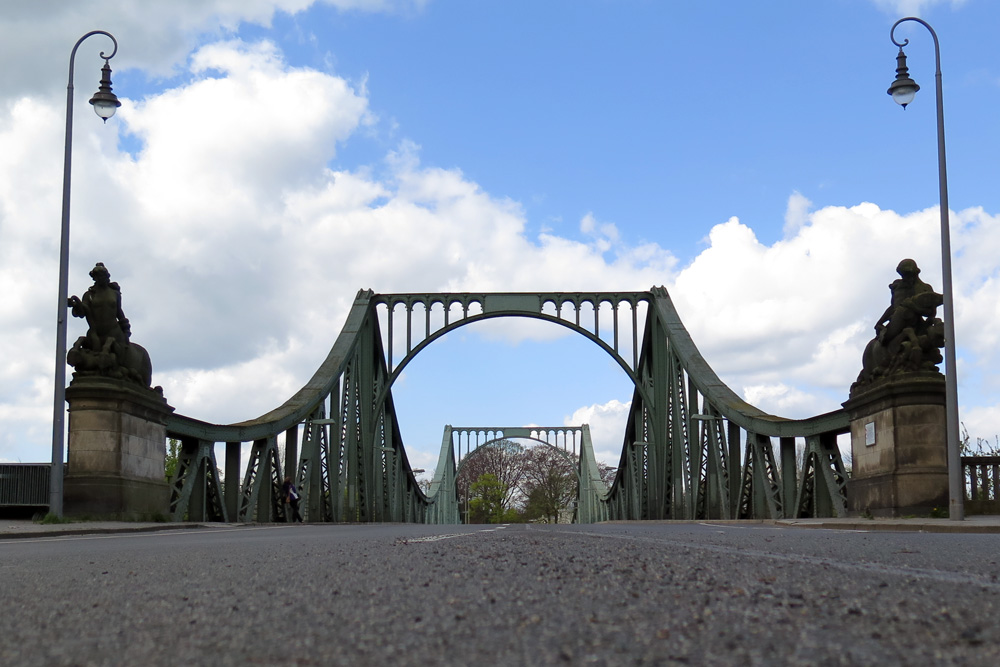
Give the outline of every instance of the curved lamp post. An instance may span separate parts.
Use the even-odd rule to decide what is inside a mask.
[[[938,38],[932,27],[921,18],[907,17],[899,20],[891,27],[890,36],[892,43],[898,47],[896,78],[887,91],[904,109],[913,99],[919,87],[909,76],[903,47],[909,43],[908,38],[899,43],[894,36],[895,29],[903,22],[914,21],[927,28],[933,39],[935,51],[936,71],[935,75],[936,91],[937,129],[942,267],[942,280],[945,334],[946,388],[946,431],[949,491],[949,517],[953,520],[964,520],[964,483],[960,460],[956,353],[948,201],[943,112],[942,78],[940,64],[940,51]]]
[[[113,115],[121,104],[112,91],[109,61],[117,52],[117,40],[108,31],[96,30],[83,35],[75,44],[70,54],[67,96],[63,183],[57,320],[51,475],[49,512],[62,517],[63,504],[64,418],[65,414],[67,313],[68,292],[69,226],[72,139],[74,62],[78,47],[89,37],[100,34],[110,38],[114,47],[109,56],[100,51],[100,57],[105,60],[98,92],[89,100],[97,115],[105,121]]]

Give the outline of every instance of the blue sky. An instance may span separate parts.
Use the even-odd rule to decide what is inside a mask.
[[[896,19],[915,12],[933,24],[942,42],[956,290],[962,418],[975,437],[1000,433],[1000,387],[993,374],[1000,323],[1000,193],[998,189],[1000,66],[993,48],[1000,9],[989,1],[850,0],[745,2],[560,1],[524,2],[259,0],[241,3],[86,0],[0,7],[1,51],[20,66],[0,74],[0,276],[11,297],[0,311],[0,332],[15,359],[0,370],[0,460],[45,461],[49,453],[53,334],[66,62],[75,39],[93,28],[107,29],[119,39],[113,87],[126,104],[104,127],[85,104],[97,79],[103,42],[92,37],[77,54],[70,293],[86,290],[88,268],[103,260],[121,285],[135,340],[150,349],[156,382],[179,412],[218,424],[252,418],[278,405],[306,381],[333,343],[356,291],[431,291],[642,290],[665,284],[706,359],[733,389],[766,411],[795,418],[835,409],[846,397],[900,258],[914,256],[928,282],[940,289],[932,41],[921,26],[903,25],[911,74],[923,89],[904,112],[885,94],[896,66],[888,29]],[[600,456],[615,463],[631,390],[624,375],[594,345],[561,332],[508,326],[461,329],[417,357],[393,392],[414,465],[432,470],[443,426],[592,423]],[[74,320],[69,340],[84,332]]]

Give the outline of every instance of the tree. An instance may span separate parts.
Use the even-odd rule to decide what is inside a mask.
[[[515,508],[522,503],[521,486],[524,472],[523,447],[517,443],[504,439],[478,448],[467,455],[462,461],[456,483],[457,492],[464,509],[468,509],[472,496],[471,486],[485,474],[491,475],[505,488],[501,506],[504,511]]]
[[[470,485],[469,516],[469,523],[503,523],[506,512],[503,503],[507,490],[506,486],[490,473],[485,473]]]
[[[574,463],[570,456],[552,447],[543,445],[534,447],[524,452],[523,492],[527,499],[525,513],[528,519],[540,519],[552,523],[558,523],[561,516],[571,509],[577,496],[578,479]]]
[[[165,476],[167,483],[171,482],[176,470],[179,458],[180,446],[180,441],[170,437],[165,457]]]
[[[1000,435],[995,436],[995,443],[991,443],[988,438],[976,437],[976,442],[974,447],[972,444],[971,437],[963,422],[961,425],[962,432],[960,446],[960,452],[962,456],[1000,456]]]
[[[601,479],[609,489],[613,485],[617,472],[617,468],[600,461],[598,463],[598,471]]]

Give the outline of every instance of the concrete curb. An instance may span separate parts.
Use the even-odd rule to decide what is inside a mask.
[[[96,523],[91,525],[83,524],[32,524],[28,526],[3,526],[4,522],[0,519],[0,540],[47,537],[60,537],[99,534],[115,534],[144,533],[186,529],[200,529],[208,526],[201,523],[180,523],[136,524],[106,522]]]
[[[959,522],[946,519],[821,519],[652,521],[644,522],[618,521],[601,522],[611,524],[637,524],[656,523],[725,526],[771,526],[775,527],[876,532],[880,531],[901,532],[988,534],[1000,534],[1000,516],[975,516]],[[26,521],[5,521],[0,518],[0,540],[47,537],[60,537],[102,534],[120,534],[143,533],[190,529],[221,528],[237,529],[266,525],[282,525],[286,524],[177,522],[167,523],[85,522],[70,524],[42,524]]]
[[[718,526],[772,526],[776,527],[859,531],[872,532],[882,531],[899,532],[954,533],[1000,534],[1000,516],[975,515],[962,521],[952,521],[948,519],[863,519],[857,518],[791,519],[707,520],[660,520],[644,522],[620,521],[607,521],[601,523],[616,524],[643,523],[707,525]]]
[[[978,534],[1000,534],[1000,522],[967,521],[933,520],[829,520],[816,519],[814,520],[775,520],[775,525],[798,528],[844,530],[872,532],[880,531],[899,532],[955,533]]]

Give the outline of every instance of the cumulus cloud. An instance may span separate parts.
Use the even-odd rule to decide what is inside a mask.
[[[179,412],[221,423],[262,415],[302,385],[325,356],[359,287],[381,291],[633,291],[666,284],[690,333],[710,364],[734,390],[769,412],[797,418],[836,408],[860,368],[860,353],[886,303],[894,266],[905,256],[918,260],[925,280],[941,289],[937,209],[899,213],[868,203],[814,209],[805,194],[789,195],[783,238],[768,245],[736,217],[713,226],[704,250],[683,267],[664,247],[624,241],[616,223],[586,214],[575,238],[546,231],[532,237],[520,203],[490,193],[460,171],[422,164],[419,145],[404,140],[377,165],[336,166],[335,157],[372,122],[367,90],[328,72],[289,66],[274,44],[222,38],[190,54],[185,45],[191,26],[219,25],[210,16],[236,4],[191,2],[191,15],[162,21],[173,42],[162,47],[158,67],[182,72],[175,85],[142,99],[125,100],[118,119],[106,125],[77,123],[74,181],[71,294],[86,289],[88,268],[103,260],[119,283],[137,341],[150,349],[155,377]],[[8,288],[0,306],[0,336],[19,353],[0,368],[0,459],[45,459],[50,415],[63,119],[60,96],[14,85],[0,112],[0,281]],[[959,343],[964,365],[980,368],[995,364],[1000,334],[1000,216],[971,208],[952,215]],[[590,423],[600,459],[616,466],[630,395],[576,409],[566,424]],[[295,11],[307,2],[241,3],[232,20],[267,22],[276,10]],[[506,341],[553,338],[559,330],[498,324],[483,335]],[[966,415],[984,433],[1000,407],[972,405]],[[73,23],[58,13],[53,24],[66,32]],[[432,468],[422,453],[412,453],[416,465]],[[118,143],[124,137],[138,147],[126,152]],[[74,320],[70,341],[85,328]],[[83,100],[76,114],[91,113]]]
[[[809,200],[796,191],[789,197],[785,217],[785,222],[783,231],[785,239],[792,236],[806,223],[808,211],[812,204]]]
[[[275,396],[288,396],[310,375],[331,345],[358,288],[373,287],[380,291],[485,291],[642,289],[662,280],[675,260],[656,245],[623,247],[612,224],[596,225],[597,235],[582,241],[546,234],[529,239],[522,209],[516,202],[492,196],[458,171],[421,165],[418,146],[404,141],[377,169],[333,170],[328,166],[340,145],[368,121],[366,92],[331,74],[288,66],[273,44],[226,40],[203,47],[190,58],[191,80],[146,99],[125,102],[115,126],[79,125],[78,141],[89,146],[76,152],[70,292],[86,289],[86,270],[101,260],[122,285],[124,305],[137,340],[150,350],[156,378],[179,411],[221,422],[251,418],[274,407]],[[27,159],[33,153],[58,157],[58,110],[36,99],[31,113],[15,104],[0,135],[3,215],[0,277],[18,290],[4,305],[4,329],[43,341],[53,303],[56,245],[54,230],[32,222],[58,219],[58,163]],[[51,362],[37,344],[36,354],[3,370],[10,396],[44,405]],[[491,334],[510,340],[553,335],[520,325]],[[129,154],[116,147],[115,127],[131,135],[140,147]],[[70,327],[70,341],[86,326],[74,320]]]
[[[564,419],[564,426],[577,426],[586,424],[590,426],[592,442],[597,460],[613,467],[617,467],[620,461],[621,449],[625,425],[631,405],[631,401],[624,402],[614,399],[605,403],[588,405],[578,409]]]
[[[21,3],[5,3],[0,28],[0,58],[5,62],[17,62],[19,66],[5,68],[0,74],[0,91],[19,91],[32,95],[65,93],[65,79],[51,76],[53,72],[65,73],[71,49],[78,39],[95,25],[118,37],[120,50],[111,63],[113,70],[138,69],[154,78],[168,78],[183,73],[186,60],[196,44],[207,36],[228,37],[243,24],[269,26],[277,13],[297,14],[314,5],[327,5],[339,11],[397,13],[420,11],[428,0],[209,0],[172,0],[168,2],[136,2],[132,0],[34,0]],[[78,53],[77,77],[81,86],[85,76],[98,80],[100,62],[96,58],[100,51],[111,52],[111,43],[106,37],[96,36],[88,39]],[[0,99],[10,93],[0,92]]]

